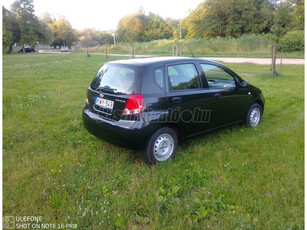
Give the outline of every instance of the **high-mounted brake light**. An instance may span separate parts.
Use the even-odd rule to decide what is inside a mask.
[[[137,95],[132,95],[127,99],[125,107],[122,115],[133,115],[140,114],[142,111],[144,100],[144,98],[139,94],[135,94]]]
[[[86,94],[86,103],[89,104],[88,95],[88,89],[87,87]]]

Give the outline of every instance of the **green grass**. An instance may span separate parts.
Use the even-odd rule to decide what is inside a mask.
[[[145,166],[140,152],[121,148],[94,137],[82,127],[81,112],[85,102],[86,89],[95,73],[103,62],[107,61],[102,56],[94,55],[88,58],[83,54],[57,55],[4,55],[3,60],[3,216],[43,216],[43,223],[69,223],[78,224],[78,229],[205,229],[250,229],[304,229],[304,66],[294,65],[284,65],[282,77],[274,78],[269,75],[270,67],[265,65],[243,64],[226,64],[231,68],[243,75],[248,82],[261,88],[266,98],[265,110],[262,124],[255,128],[237,126],[215,132],[188,140],[181,144],[177,156],[174,160],[154,166]]]

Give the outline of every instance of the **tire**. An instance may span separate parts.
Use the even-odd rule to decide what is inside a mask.
[[[178,140],[176,132],[172,129],[168,127],[163,127],[156,131],[149,140],[147,144],[143,150],[143,156],[146,163],[151,165],[154,164],[158,163],[174,158],[177,150]]]
[[[250,127],[254,127],[259,125],[261,121],[263,110],[262,112],[262,108],[258,103],[254,103],[250,108],[247,114],[246,121],[246,126]]]

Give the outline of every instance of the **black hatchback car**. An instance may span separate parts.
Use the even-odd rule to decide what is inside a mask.
[[[109,62],[103,65],[97,73],[86,92],[86,103],[83,113],[83,122],[86,129],[94,135],[118,145],[142,150],[145,162],[149,164],[153,164],[167,160],[174,157],[177,149],[178,141],[190,137],[233,124],[245,124],[249,126],[257,126],[260,122],[263,112],[265,102],[261,90],[249,84],[235,73],[222,64],[202,59],[175,57],[161,57],[155,58],[133,59]]]
[[[25,47],[24,50],[24,52],[22,48],[19,50],[18,49],[18,53],[24,53],[22,52],[29,53],[35,53],[38,51],[34,48],[28,47]]]

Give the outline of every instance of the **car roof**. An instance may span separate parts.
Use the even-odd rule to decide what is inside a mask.
[[[215,63],[220,64],[220,63],[204,59],[200,58],[182,57],[171,57],[167,56],[169,57],[156,57],[142,58],[128,59],[118,60],[109,62],[107,63],[114,64],[120,64],[135,65],[142,66],[154,64],[164,64],[172,62],[176,62],[193,61],[204,61],[210,63]]]

